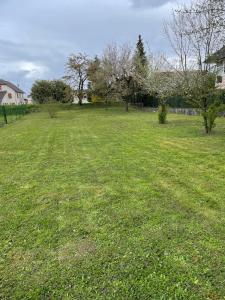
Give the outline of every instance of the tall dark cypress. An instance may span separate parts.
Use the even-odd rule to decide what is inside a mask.
[[[139,35],[137,44],[136,49],[135,58],[137,61],[137,62],[141,64],[141,66],[145,68],[146,67],[148,62],[146,54],[144,47],[144,43],[143,42],[142,37],[143,36]]]
[[[134,64],[136,76],[136,78],[143,78],[147,77],[148,67],[148,59],[146,54],[143,40],[141,35],[139,35],[137,44],[136,46],[136,50],[134,56]],[[135,94],[135,102],[142,103],[143,105],[147,98],[148,97],[146,93],[143,89],[143,88],[138,81],[136,81],[134,82]]]

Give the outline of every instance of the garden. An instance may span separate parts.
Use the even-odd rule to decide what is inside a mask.
[[[202,127],[202,118],[198,116],[189,116],[169,114],[169,122],[165,125],[158,125],[157,114],[133,109],[128,114],[120,107],[103,108],[96,106],[75,107],[57,111],[56,118],[50,118],[46,111],[26,115],[18,121],[0,128],[0,162],[1,166],[0,179],[0,261],[0,299],[7,299],[203,299],[224,299],[224,228],[225,224],[224,209],[225,122],[223,118],[219,118],[213,134],[207,136]]]

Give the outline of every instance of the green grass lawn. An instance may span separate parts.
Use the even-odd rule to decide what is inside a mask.
[[[157,115],[145,112],[134,112],[126,113],[121,109],[82,108],[73,110],[61,111],[56,119],[49,119],[46,113],[39,113],[28,115],[16,122],[0,129],[0,299],[154,299],[158,300],[179,299],[224,299],[225,293],[224,273],[225,259],[225,119],[218,120],[213,136],[204,136],[201,117],[170,115],[168,124],[164,126],[157,125]]]

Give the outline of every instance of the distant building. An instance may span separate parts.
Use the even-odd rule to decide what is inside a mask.
[[[33,100],[31,95],[28,96],[28,97],[24,99],[25,103],[30,105],[35,104],[34,100]]]
[[[88,104],[89,103],[88,98],[88,96],[86,92],[85,91],[82,102],[84,104]],[[79,103],[79,99],[77,95],[75,95],[74,98],[73,104],[78,104]]]
[[[207,63],[214,64],[216,65],[216,69],[217,77],[216,86],[220,89],[225,89],[225,46],[223,47],[212,55],[207,59]]]
[[[10,82],[0,79],[0,105],[10,105],[14,104],[15,105],[25,104],[26,103],[24,100],[24,91],[23,91],[15,85]]]

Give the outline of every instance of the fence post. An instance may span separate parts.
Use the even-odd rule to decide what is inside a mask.
[[[6,124],[8,124],[6,111],[5,106],[2,106],[2,110],[5,123]]]

